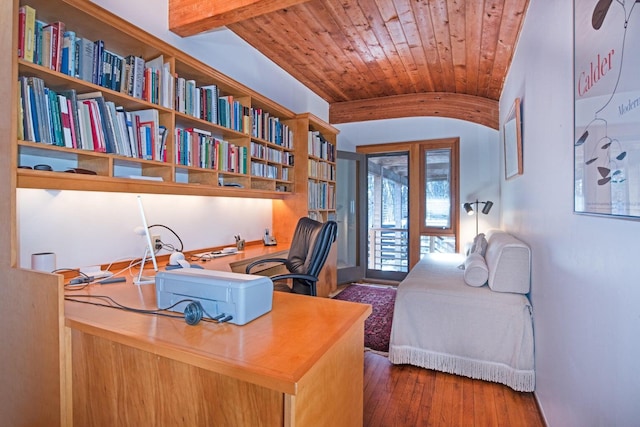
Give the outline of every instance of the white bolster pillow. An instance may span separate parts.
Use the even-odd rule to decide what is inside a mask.
[[[469,254],[465,260],[464,280],[469,286],[480,287],[487,283],[489,272],[483,256],[476,252]]]

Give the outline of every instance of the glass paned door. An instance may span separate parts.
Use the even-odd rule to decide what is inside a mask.
[[[395,153],[369,154],[367,158],[368,242],[366,277],[390,280],[402,280],[409,269],[409,236],[408,232],[409,198],[409,154],[405,152]]]
[[[365,277],[366,250],[363,237],[366,229],[365,217],[359,213],[365,205],[364,199],[366,184],[365,166],[366,156],[355,153],[338,151],[337,164],[337,179],[338,185],[336,191],[336,214],[338,226],[337,243],[338,252],[337,271],[339,284],[359,281]]]

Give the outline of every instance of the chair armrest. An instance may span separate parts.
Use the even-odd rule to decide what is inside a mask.
[[[304,274],[290,273],[286,273],[284,274],[280,274],[272,276],[269,277],[273,281],[281,280],[286,279],[301,279],[313,282],[317,282],[318,278],[314,276]]]
[[[267,258],[263,259],[257,260],[247,265],[245,270],[246,274],[250,274],[250,270],[257,265],[271,262],[273,263],[277,263],[284,264],[287,260],[288,259],[280,258]]]
[[[309,282],[308,287],[309,285],[310,291],[309,295],[313,296],[317,296],[316,282],[317,282],[319,278],[311,275],[295,273],[289,273],[287,274],[280,274],[269,277],[274,283],[279,280],[290,279],[301,279]],[[307,285],[303,283],[303,285]]]

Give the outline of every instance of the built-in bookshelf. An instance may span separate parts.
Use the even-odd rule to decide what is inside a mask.
[[[214,195],[282,198],[294,192],[295,137],[293,129],[294,113],[94,4],[79,0],[52,1],[34,0],[21,4],[18,20],[18,89],[19,96],[17,158],[17,187],[34,188]]]
[[[278,242],[289,243],[295,226],[300,218],[306,216],[321,222],[336,219],[335,193],[336,187],[336,170],[337,140],[338,130],[321,119],[309,113],[296,115],[292,125],[295,137],[294,150],[296,165],[293,171],[295,175],[295,192],[285,200],[273,200],[273,230]],[[323,268],[318,285],[319,296],[326,296],[337,289],[337,250],[334,246]]]
[[[307,181],[308,191],[308,205],[309,217],[322,221],[329,219],[334,219],[335,215],[336,165],[336,148],[335,143],[330,141],[335,141],[335,135],[327,133],[312,124],[307,133],[308,137],[307,143],[308,149],[308,177]]]

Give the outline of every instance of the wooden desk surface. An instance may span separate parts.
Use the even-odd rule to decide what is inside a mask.
[[[194,326],[187,325],[183,319],[144,314],[69,301],[65,301],[65,324],[70,328],[172,359],[291,395],[296,395],[297,383],[343,334],[356,323],[363,322],[372,311],[369,305],[299,295],[274,292],[272,311],[242,326],[230,324],[219,324],[203,321]],[[82,290],[65,292],[68,298],[76,295],[109,296],[122,305],[143,309],[157,309],[154,284],[137,286],[130,283],[91,285]],[[102,302],[96,298],[90,298],[94,302]]]
[[[231,255],[227,255],[213,258],[205,261],[190,260],[190,263],[202,266],[207,269],[222,271],[233,271],[235,267],[245,265],[256,259],[269,257],[286,258],[289,247],[285,245],[266,246],[260,245],[247,245],[244,250]]]

